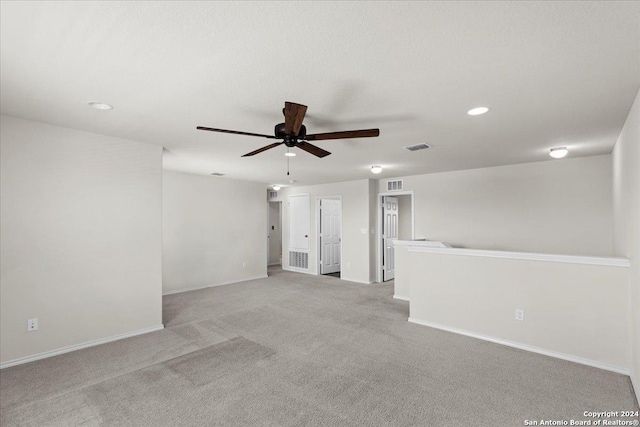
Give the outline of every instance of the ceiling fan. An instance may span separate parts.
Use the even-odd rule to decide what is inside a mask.
[[[283,111],[285,118],[285,122],[275,125],[274,136],[245,132],[220,129],[198,126],[197,129],[202,130],[234,134],[262,137],[270,139],[280,139],[284,141],[277,142],[243,155],[242,157],[252,156],[283,144],[290,148],[297,147],[309,153],[321,158],[331,154],[331,153],[321,148],[311,144],[307,141],[313,141],[339,139],[356,138],[375,137],[379,136],[379,129],[372,129],[334,132],[306,135],[306,128],[302,123],[306,114],[307,106],[290,102],[286,102]]]

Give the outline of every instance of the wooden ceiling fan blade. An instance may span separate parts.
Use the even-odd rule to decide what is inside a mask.
[[[312,141],[322,140],[343,139],[356,138],[377,137],[380,133],[379,129],[367,129],[365,130],[343,131],[324,133],[318,134],[306,135],[305,140]]]
[[[285,133],[288,134],[298,135],[308,107],[307,106],[290,102],[285,102],[285,107],[283,111],[285,118]]]
[[[252,156],[280,145],[284,143],[280,142],[278,143],[274,143],[266,146],[259,149],[246,154],[240,157],[243,157]]]
[[[274,136],[270,135],[258,134],[254,133],[237,131],[213,128],[198,126],[197,129],[199,130],[203,130],[217,132],[233,134],[262,137],[272,139],[279,139]]]
[[[295,145],[299,148],[303,150],[320,158],[325,157],[331,154],[331,153],[321,148],[303,141]]]

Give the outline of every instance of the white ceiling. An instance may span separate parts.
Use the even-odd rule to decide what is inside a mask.
[[[1,109],[4,114],[164,146],[166,169],[202,174],[221,172],[232,178],[286,184],[291,178],[305,184],[374,177],[367,169],[377,163],[386,168],[377,178],[547,160],[550,146],[569,145],[572,157],[610,153],[640,85],[640,2],[310,2],[1,2]],[[321,160],[301,151],[291,162],[292,177],[287,178],[283,146],[247,159],[239,156],[272,142],[266,139],[197,131],[196,125],[271,134],[276,123],[281,122],[284,100],[309,105],[305,123],[309,133],[380,127],[381,137],[316,143],[334,154]],[[90,100],[114,104],[113,111],[97,111],[86,106]],[[488,115],[471,117],[465,111],[478,105],[492,108]],[[434,148],[411,153],[401,147],[425,141]]]

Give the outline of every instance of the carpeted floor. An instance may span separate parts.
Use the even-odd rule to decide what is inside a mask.
[[[0,374],[1,425],[65,426],[84,425],[167,426],[193,425],[214,426],[524,426],[526,421],[583,419],[583,411],[638,410],[628,377],[556,359],[408,323],[408,303],[392,300],[392,284],[361,285],[331,278],[298,274],[271,268],[269,278],[163,297],[165,330],[2,370]]]

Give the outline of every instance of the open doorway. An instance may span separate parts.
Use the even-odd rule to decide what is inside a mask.
[[[317,198],[317,212],[318,258],[318,270],[319,274],[340,278],[342,253],[342,196],[323,196]]]
[[[269,202],[268,217],[268,264],[269,266],[282,264],[282,202]]]
[[[380,193],[378,196],[378,229],[379,233],[378,246],[377,268],[378,274],[378,282],[388,281],[394,279],[395,275],[395,271],[394,240],[411,240],[415,239],[414,225],[414,202],[413,191],[408,192],[400,192]]]

